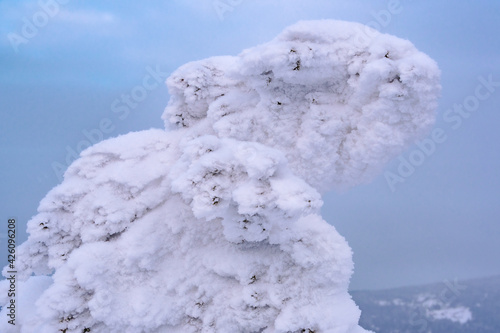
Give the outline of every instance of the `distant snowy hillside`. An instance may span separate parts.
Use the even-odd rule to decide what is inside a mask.
[[[310,21],[292,25],[271,42],[249,49],[234,57],[217,57],[186,64],[173,73],[166,83],[172,96],[163,116],[168,130],[152,129],[107,140],[85,150],[68,169],[61,184],[50,191],[40,204],[39,213],[28,223],[29,239],[19,247],[17,263],[19,293],[17,326],[0,322],[0,332],[121,332],[167,332],[358,333],[367,332],[358,325],[360,312],[347,291],[353,267],[351,250],[343,237],[320,216],[321,193],[336,188],[345,188],[371,179],[382,166],[431,127],[440,90],[438,66],[409,42],[377,32],[359,24],[334,21]],[[8,303],[5,280],[0,286],[0,304]]]
[[[362,311],[360,323],[364,328],[383,333],[410,333],[417,332],[440,333],[500,333],[500,276],[495,277],[462,281],[445,281],[441,283],[419,286],[376,291],[354,291],[350,293]]]

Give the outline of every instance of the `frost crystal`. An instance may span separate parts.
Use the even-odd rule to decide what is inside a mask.
[[[366,332],[357,325],[360,313],[347,291],[353,267],[351,250],[345,240],[318,214],[322,203],[320,193],[337,188],[349,187],[371,179],[384,164],[432,126],[439,91],[439,72],[436,64],[407,41],[371,31],[359,24],[335,21],[305,21],[289,27],[271,42],[243,51],[239,56],[211,58],[183,65],[166,80],[172,97],[163,115],[168,131],[153,130],[131,133],[90,146],[67,170],[63,183],[51,190],[39,205],[39,213],[28,223],[29,239],[18,248],[21,298],[17,326],[0,323],[1,332],[231,332],[317,332]],[[0,286],[0,304],[6,304],[7,286],[4,280]]]

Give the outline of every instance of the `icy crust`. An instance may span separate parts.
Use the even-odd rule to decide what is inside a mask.
[[[236,57],[216,57],[186,64],[171,75],[167,82],[172,97],[163,116],[167,126],[200,127],[200,134],[210,132],[220,137],[229,137],[244,141],[255,141],[281,150],[285,155],[293,172],[321,192],[336,188],[345,188],[370,180],[388,160],[401,152],[403,148],[427,131],[434,121],[437,98],[440,94],[439,71],[434,61],[419,51],[408,41],[374,31],[360,24],[335,21],[305,21],[289,27],[271,42],[246,50]]]
[[[320,217],[321,191],[354,185],[369,178],[381,165],[432,124],[439,87],[436,63],[415,49],[409,42],[374,32],[366,35],[367,27],[347,22],[320,21],[295,24],[269,43],[250,49],[235,57],[218,57],[184,65],[167,80],[172,97],[163,116],[171,131],[153,130],[132,133],[102,142],[86,150],[66,171],[63,183],[51,190],[39,205],[39,212],[28,224],[29,239],[17,250],[18,290],[18,314],[16,327],[0,320],[0,332],[133,332],[362,333],[358,323],[360,312],[346,291],[353,268],[351,250],[343,237]],[[0,281],[1,318],[6,318],[8,280]]]
[[[39,214],[29,222],[30,239],[19,248],[20,278],[25,279],[32,273],[43,275],[55,270],[52,285],[22,305],[35,311],[18,326],[4,325],[1,332],[81,332],[88,327],[93,332],[301,332],[308,329],[317,332],[349,332],[357,327],[360,312],[346,291],[353,267],[350,248],[342,237],[318,215],[322,202],[318,192],[291,173],[281,152],[263,145],[207,135],[192,139],[183,139],[184,135],[151,130],[126,135],[100,143],[88,149],[67,171],[64,182],[50,192],[40,205]],[[26,284],[39,277],[32,277],[20,285],[21,291]]]

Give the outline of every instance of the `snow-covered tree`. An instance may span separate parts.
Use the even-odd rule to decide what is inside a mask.
[[[360,312],[348,294],[348,284],[353,268],[351,251],[345,239],[320,216],[321,193],[337,188],[345,188],[370,180],[385,164],[434,123],[436,103],[440,90],[437,64],[407,41],[374,31],[360,24],[335,21],[304,21],[289,27],[271,42],[244,51],[238,56],[216,57],[186,64],[173,73],[167,81],[171,98],[163,116],[168,130],[150,130],[131,133],[101,142],[81,153],[81,157],[68,168],[63,181],[41,201],[38,214],[28,223],[29,239],[18,248],[19,307],[16,327],[0,320],[1,332],[132,332],[274,332],[365,332],[358,324]],[[7,282],[0,285],[0,304],[7,304]]]

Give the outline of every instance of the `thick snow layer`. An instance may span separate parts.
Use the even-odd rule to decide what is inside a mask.
[[[199,128],[198,134],[209,132],[221,137],[229,137],[244,141],[253,141],[277,148],[285,154],[294,173],[322,192],[335,188],[344,188],[370,180],[382,166],[433,124],[436,99],[440,92],[438,69],[434,61],[420,52],[408,41],[373,31],[367,37],[367,27],[358,24],[335,21],[307,21],[289,27],[271,42],[245,51],[236,57],[216,57],[186,64],[171,75],[167,82],[172,97],[163,117],[169,127],[172,123],[180,127]]]
[[[31,313],[14,327],[0,320],[0,332],[185,332],[317,332],[366,332],[357,325],[360,312],[346,291],[353,268],[351,251],[345,239],[318,215],[322,204],[320,192],[353,185],[369,179],[387,161],[432,125],[439,88],[439,73],[435,63],[404,40],[374,32],[368,37],[360,24],[332,21],[314,21],[295,24],[269,43],[245,51],[238,56],[212,58],[182,66],[166,81],[172,96],[164,115],[169,131],[153,130],[132,133],[102,142],[82,152],[81,157],[68,168],[63,181],[40,202],[39,213],[28,224],[29,239],[18,248],[18,268],[20,283],[39,285],[21,310]],[[0,283],[0,304],[6,304],[7,282]]]

